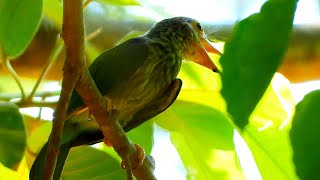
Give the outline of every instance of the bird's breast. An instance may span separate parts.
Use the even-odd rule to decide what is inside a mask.
[[[150,50],[147,58],[143,65],[126,81],[122,83],[108,94],[107,95],[112,101],[112,108],[117,111],[124,112],[127,114],[133,114],[149,104],[157,98],[161,97],[166,90],[173,81],[176,78],[181,66],[181,59],[174,54],[166,53],[162,53],[160,48],[155,48]]]

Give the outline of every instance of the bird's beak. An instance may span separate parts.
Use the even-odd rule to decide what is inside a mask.
[[[195,48],[195,53],[193,56],[193,62],[194,62],[207,68],[213,71],[214,72],[220,72],[216,65],[214,64],[208,54],[208,53],[212,53],[217,55],[221,55],[222,53],[212,46],[208,39],[204,38],[206,37],[201,37],[200,39],[201,43],[197,43],[194,48]]]

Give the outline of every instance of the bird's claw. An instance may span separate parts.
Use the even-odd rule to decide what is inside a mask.
[[[134,158],[131,160],[134,160],[128,163],[130,163],[129,167],[133,170],[140,167],[143,163],[145,158],[145,152],[143,148],[139,145],[138,144],[134,144],[134,145],[136,148],[136,154]],[[124,170],[125,169],[127,168],[126,163],[127,165],[128,161],[123,161],[121,162],[121,166]]]

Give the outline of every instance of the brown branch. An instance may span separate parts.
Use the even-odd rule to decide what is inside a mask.
[[[79,78],[81,67],[84,68],[84,52],[83,33],[82,10],[82,1],[80,0],[72,1],[74,0],[64,0],[63,14],[62,36],[65,43],[66,51],[66,60],[63,69],[63,77],[61,94],[59,100],[54,116],[52,130],[49,139],[48,145],[48,149],[44,171],[43,179],[48,180],[52,179],[53,177],[56,164],[59,153],[60,142],[66,117],[66,113],[71,94],[77,81]],[[80,13],[81,17],[78,17]]]
[[[54,114],[52,130],[49,139],[48,145],[48,149],[45,166],[44,169],[44,174],[43,179],[48,180],[52,179],[57,160],[58,155],[59,153],[60,141],[62,134],[64,125],[64,121],[66,118],[66,112],[68,105],[69,100],[76,81],[75,81],[76,76],[72,76],[72,72],[68,75],[67,76],[65,71],[64,76],[62,84],[62,89],[60,97]]]

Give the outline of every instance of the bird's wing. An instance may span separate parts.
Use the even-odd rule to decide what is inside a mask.
[[[148,49],[146,43],[146,38],[142,37],[137,37],[139,38],[134,38],[127,41],[103,53],[97,58],[93,62],[89,67],[89,71],[97,86],[102,95],[107,94],[111,89],[115,87],[120,83],[126,80],[138,70],[146,60],[148,55]],[[84,103],[81,98],[75,90],[71,97],[70,104],[68,110],[68,114],[84,106]]]
[[[165,92],[159,97],[155,99],[150,103],[136,113],[134,115],[130,121],[123,127],[124,131],[127,132],[143,123],[159,114],[164,111],[175,101],[178,96],[182,86],[182,82],[181,79],[176,78],[171,84]]]

